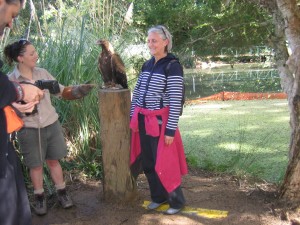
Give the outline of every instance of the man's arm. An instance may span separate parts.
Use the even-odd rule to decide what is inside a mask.
[[[17,100],[17,92],[14,85],[11,81],[9,81],[8,77],[2,73],[0,73],[0,107],[1,109],[13,102]]]
[[[19,84],[9,81],[8,77],[2,73],[0,73],[0,107],[1,109],[13,102],[22,100],[25,102],[35,102],[40,100],[44,95],[43,91],[36,87],[36,86],[29,84]]]
[[[23,98],[22,100],[27,103],[31,102],[40,101],[44,96],[44,92],[34,85],[32,84],[22,84],[21,82],[20,86],[22,87],[23,91]]]

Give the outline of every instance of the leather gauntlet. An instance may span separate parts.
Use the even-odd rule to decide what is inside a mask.
[[[90,94],[89,93],[95,85],[93,84],[80,84],[82,85],[77,85],[65,87],[62,93],[62,98],[66,100],[74,100],[82,98],[88,94]]]

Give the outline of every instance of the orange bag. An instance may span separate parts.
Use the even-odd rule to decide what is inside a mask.
[[[20,130],[23,126],[24,123],[23,122],[21,118],[19,117],[18,116],[15,111],[11,106],[6,106],[4,109],[5,114],[7,123],[7,133],[12,133],[12,132]]]

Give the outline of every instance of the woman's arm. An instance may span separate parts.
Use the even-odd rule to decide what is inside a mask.
[[[169,76],[168,74],[167,81],[167,93],[169,97],[170,101],[169,107],[170,107],[168,122],[167,123],[165,135],[170,136],[174,136],[177,128],[180,114],[181,110],[181,103],[183,95],[182,96],[183,88],[183,73],[181,65],[178,63],[173,63],[170,69]]]

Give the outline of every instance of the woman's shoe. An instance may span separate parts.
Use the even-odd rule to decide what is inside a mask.
[[[181,211],[182,208],[177,209],[173,208],[169,208],[169,209],[164,212],[164,213],[168,215],[172,215],[176,214]]]
[[[152,210],[157,208],[163,204],[167,202],[165,201],[161,203],[151,202],[147,207],[147,208]]]

